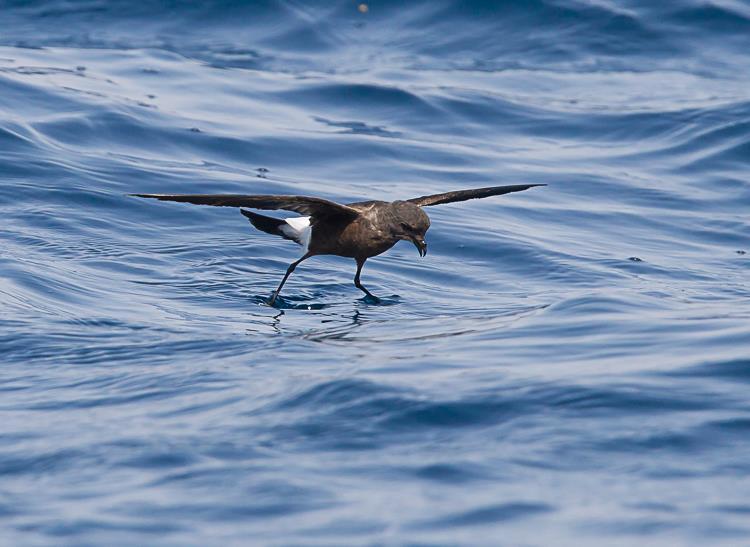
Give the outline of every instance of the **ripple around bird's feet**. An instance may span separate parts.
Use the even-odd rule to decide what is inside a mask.
[[[401,298],[399,295],[395,294],[385,297],[381,297],[370,294],[371,295],[366,295],[362,298],[359,299],[359,301],[365,304],[377,306],[390,306],[395,305],[401,303]]]
[[[328,307],[328,304],[318,302],[304,297],[286,296],[278,295],[273,303],[271,303],[272,296],[266,297],[255,297],[256,301],[267,306],[281,310],[287,309],[290,310],[322,310]]]

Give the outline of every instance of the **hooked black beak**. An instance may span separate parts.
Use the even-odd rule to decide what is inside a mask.
[[[427,245],[423,238],[414,237],[412,240],[414,244],[417,248],[421,257],[422,257],[426,256],[427,252]]]

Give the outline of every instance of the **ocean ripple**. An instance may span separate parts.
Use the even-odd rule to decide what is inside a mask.
[[[338,544],[607,544],[742,543],[748,536],[749,321],[750,89],[747,64],[750,11],[742,2],[526,1],[235,2],[215,0],[198,4],[38,0],[6,2],[0,13],[0,386],[2,398],[0,517],[4,544],[109,544]],[[376,198],[393,200],[468,187],[541,182],[549,186],[494,199],[430,208],[429,256],[421,260],[406,242],[366,263],[362,280],[382,301],[370,301],[353,286],[354,261],[317,256],[301,265],[286,285],[277,310],[266,302],[299,249],[254,230],[236,210],[144,201],[127,195],[136,192],[312,194],[344,202]]]

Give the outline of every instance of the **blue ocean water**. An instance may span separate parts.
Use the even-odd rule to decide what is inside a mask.
[[[750,183],[750,3],[742,0],[594,0],[301,2],[21,0],[2,2],[0,32],[0,543],[11,545],[244,545],[519,545],[746,544],[750,535]],[[384,302],[368,303],[353,285],[354,261],[329,256],[311,259],[298,268],[285,288],[281,310],[263,304],[300,251],[293,244],[253,230],[237,210],[145,201],[127,197],[128,192],[304,194],[344,201],[403,198],[470,187],[520,183],[549,184],[523,193],[432,208],[426,259],[406,242],[367,263],[362,280]]]

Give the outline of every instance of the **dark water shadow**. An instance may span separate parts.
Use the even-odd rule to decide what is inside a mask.
[[[369,306],[390,306],[395,305],[401,303],[401,298],[398,294],[394,294],[387,297],[379,297],[372,295],[367,295],[357,301]]]
[[[254,295],[251,298],[252,301],[260,305],[283,311],[284,310],[321,310],[326,309],[330,305],[321,302],[317,302],[308,298],[301,296],[286,296],[278,295],[273,305],[271,303],[272,294],[268,296]]]

